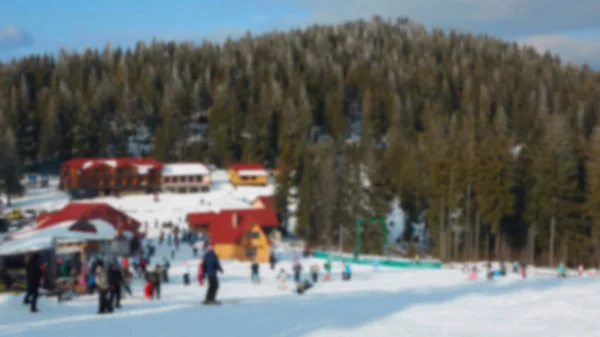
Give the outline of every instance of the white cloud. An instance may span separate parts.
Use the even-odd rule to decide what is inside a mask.
[[[22,30],[18,27],[14,25],[7,25],[0,28],[0,50],[5,50],[23,46],[27,46],[33,44],[33,39],[29,34]]]
[[[559,55],[565,61],[576,63],[582,63],[587,62],[592,66],[600,66],[600,38],[595,40],[581,39],[558,34],[547,34],[545,35],[535,35],[526,37],[518,40],[519,44],[531,46],[541,52],[550,51]]]
[[[569,30],[592,29],[600,26],[598,15],[600,11],[600,1],[594,0],[557,0],[553,1],[549,0],[325,0],[291,0],[301,8],[312,11],[313,15],[313,21],[328,23],[357,18],[369,18],[374,15],[379,15],[383,17],[408,17],[429,27],[456,28],[478,32],[488,32],[492,34],[504,36],[509,35],[524,35],[553,33]]]

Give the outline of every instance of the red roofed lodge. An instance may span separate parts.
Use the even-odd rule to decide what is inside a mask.
[[[142,192],[151,193],[159,190],[161,185],[161,175],[163,164],[155,159],[151,158],[96,158],[94,159],[73,159],[62,163],[60,171],[61,178],[59,188],[64,191],[69,191],[74,198],[104,195],[119,194],[123,192]]]
[[[233,259],[242,261],[246,261],[254,259],[258,262],[268,262],[270,253],[270,241],[269,237],[279,225],[274,209],[253,209],[223,210],[217,213],[213,212],[208,212],[192,213],[188,214],[187,219],[190,229],[194,231],[208,233],[210,244],[214,246],[215,252],[221,259]]]

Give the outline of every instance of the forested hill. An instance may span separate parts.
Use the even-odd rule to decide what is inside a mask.
[[[0,129],[4,180],[11,181],[16,157],[20,167],[34,168],[74,157],[118,156],[145,149],[160,160],[202,160],[220,165],[238,161],[260,161],[272,167],[279,164],[290,174],[281,174],[277,197],[281,213],[291,186],[298,186],[298,234],[317,244],[336,244],[340,224],[353,234],[356,215],[386,214],[391,200],[397,195],[413,221],[427,219],[432,247],[444,258],[481,258],[490,253],[505,258],[529,258],[533,241],[538,261],[557,263],[561,259],[600,262],[600,134],[594,133],[600,106],[600,75],[585,67],[566,67],[558,58],[489,37],[435,30],[431,32],[408,20],[386,21],[376,18],[333,26],[315,26],[302,30],[245,37],[219,45],[206,42],[200,45],[169,42],[139,43],[132,51],[111,47],[55,57],[36,55],[0,66]],[[378,226],[369,226],[363,249],[379,252],[381,233]]]

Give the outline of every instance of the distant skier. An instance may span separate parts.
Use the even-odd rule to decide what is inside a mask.
[[[274,270],[275,269],[277,260],[275,255],[273,251],[270,252],[269,261],[271,269],[272,270]]]
[[[566,277],[566,273],[564,264],[563,263],[559,263],[559,265],[557,267],[557,273],[559,278],[564,278]]]
[[[254,258],[251,264],[251,279],[252,283],[259,284],[260,284],[259,267],[260,267],[258,263]]]
[[[519,261],[514,261],[513,266],[513,273],[514,273],[518,274],[520,271],[520,265]]]
[[[520,270],[522,278],[525,279],[527,278],[527,269],[525,263],[521,263],[520,266]]]
[[[286,281],[287,277],[287,274],[284,268],[281,268],[279,274],[278,272],[277,278],[279,282],[279,289],[284,290],[282,289],[287,289]]]
[[[342,279],[345,281],[349,281],[351,278],[351,269],[350,264],[346,263],[344,265],[344,270],[342,274]]]
[[[305,293],[308,289],[312,288],[313,285],[307,280],[303,280],[297,284],[297,287],[296,292],[301,295]]]
[[[310,271],[313,284],[318,282],[319,272],[319,266],[316,264],[315,264],[311,266]]]
[[[163,266],[162,271],[162,278],[163,282],[167,283],[169,282],[169,278],[168,274],[170,267],[170,263],[168,259],[166,258],[164,258]]]
[[[38,296],[42,273],[41,270],[41,257],[39,253],[34,253],[31,257],[27,264],[26,269],[26,281],[27,285],[26,294],[24,298],[23,303],[27,305],[28,303],[30,306],[30,311],[34,313],[38,312],[37,305]]]
[[[223,271],[218,257],[215,253],[212,246],[209,246],[208,251],[205,253],[202,266],[203,266],[203,277],[208,277],[208,287],[205,300],[202,304],[221,304],[216,299],[217,292],[219,287],[218,272],[223,273]]]
[[[325,262],[324,266],[326,273],[325,278],[324,276],[324,281],[329,281],[331,280],[332,264],[331,259],[329,259]]]
[[[293,269],[294,279],[295,282],[298,283],[300,282],[302,270],[303,268],[297,257],[296,257],[294,261]]]

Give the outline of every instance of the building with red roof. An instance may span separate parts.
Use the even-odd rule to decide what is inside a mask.
[[[82,196],[87,197],[110,194],[117,194],[123,192],[154,192],[160,189],[163,164],[154,158],[110,158],[72,159],[61,164],[60,175],[60,190],[69,191],[75,197]]]
[[[62,209],[56,212],[40,214],[34,227],[11,233],[8,237],[8,241],[0,245],[0,255],[13,255],[32,251],[49,249],[53,248],[53,240],[57,241],[56,248],[60,251],[80,252],[83,257],[85,253],[99,251],[102,243],[110,242],[119,246],[119,255],[125,255],[130,252],[132,239],[144,237],[140,230],[141,224],[136,220],[105,203],[70,203]]]
[[[279,222],[273,209],[261,209],[252,208],[248,209],[224,210],[217,212],[201,212],[188,214],[187,219],[188,224],[191,230],[200,232],[204,232],[208,234],[210,243],[214,248],[217,255],[221,258],[225,259],[248,260],[255,259],[259,262],[268,262],[270,254],[270,243],[269,236],[273,231],[279,227]]]
[[[235,164],[230,166],[229,171],[229,179],[233,186],[238,186],[266,186],[268,182],[269,175],[266,169],[263,165],[256,163],[247,163],[245,164]]]

